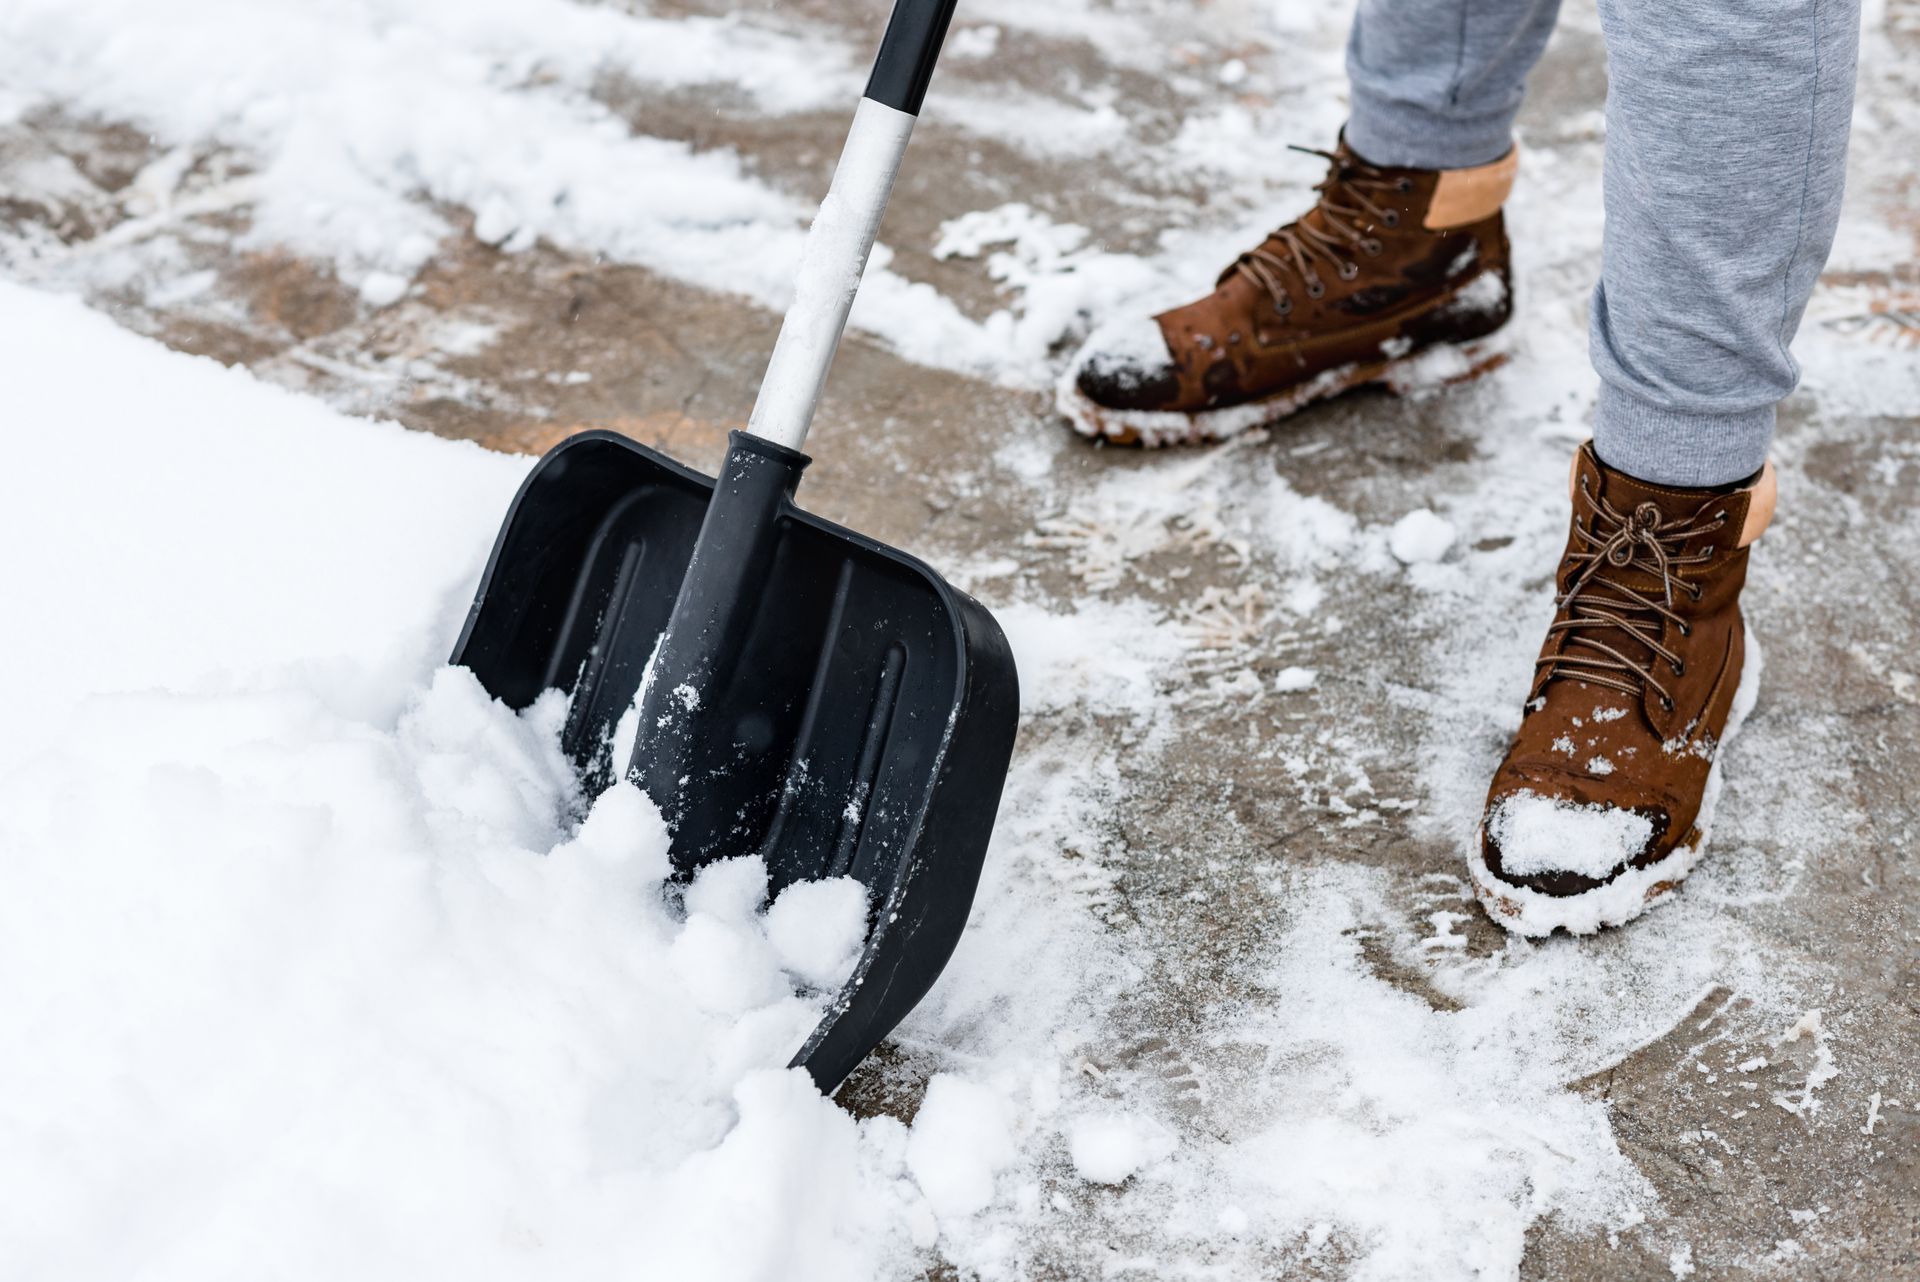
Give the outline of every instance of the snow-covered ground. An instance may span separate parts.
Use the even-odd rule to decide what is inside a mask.
[[[1915,1139],[1914,1027],[1890,1003],[1915,956],[1910,752],[1917,739],[1910,565],[1920,372],[1911,336],[1914,5],[1870,3],[1853,204],[1799,350],[1809,377],[1782,436],[1783,512],[1757,569],[1756,615],[1782,686],[1732,754],[1727,826],[1684,896],[1633,928],[1586,944],[1510,941],[1477,916],[1458,861],[1543,620],[1541,578],[1564,527],[1554,495],[1591,403],[1580,310],[1598,240],[1599,119],[1565,76],[1597,53],[1591,12],[1574,5],[1527,122],[1528,170],[1513,210],[1525,321],[1506,369],[1446,401],[1353,404],[1209,454],[1091,461],[1039,407],[1066,344],[1099,317],[1176,298],[1304,197],[1317,168],[1279,144],[1326,142],[1341,120],[1343,6],[1224,0],[1198,11],[1163,0],[965,3],[922,142],[957,163],[936,181],[912,171],[854,314],[870,362],[965,374],[981,451],[954,461],[880,408],[869,445],[823,429],[822,459],[882,460],[974,526],[870,509],[995,606],[1022,666],[1024,731],[971,928],[945,978],[844,1108],[781,1068],[845,963],[851,902],[833,885],[765,905],[763,872],[745,860],[669,885],[657,817],[631,790],[582,799],[557,755],[554,700],[516,717],[442,662],[524,460],[341,413],[419,394],[538,418],[538,396],[594,384],[569,365],[476,379],[518,317],[473,306],[434,272],[465,243],[499,247],[496,275],[625,265],[752,309],[783,305],[816,171],[789,168],[788,127],[831,154],[880,6],[755,9],[450,0],[11,0],[0,13],[0,265],[0,497],[0,870],[0,1278],[895,1278],[944,1262],[964,1276],[1483,1278],[1774,1269],[1863,1250],[1886,1207],[1876,1147]],[[352,334],[407,316],[417,348],[379,369],[256,318],[230,274],[279,253],[337,278]],[[226,325],[255,374],[170,350],[57,293],[80,294],[183,347]],[[125,175],[53,142],[89,125],[132,127]]]

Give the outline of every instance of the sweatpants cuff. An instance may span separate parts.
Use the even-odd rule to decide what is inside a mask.
[[[1646,483],[1687,487],[1717,486],[1739,482],[1757,473],[1766,462],[1775,426],[1776,406],[1724,414],[1687,413],[1658,407],[1602,381],[1596,411],[1593,446],[1603,462]]]
[[[1443,116],[1403,100],[1379,97],[1356,85],[1351,88],[1351,112],[1343,134],[1346,142],[1363,160],[1381,166],[1429,169],[1456,169],[1477,167],[1500,159],[1512,147],[1512,125],[1515,113],[1509,110],[1481,116]]]

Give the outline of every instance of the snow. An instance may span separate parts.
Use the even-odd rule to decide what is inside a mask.
[[[1790,852],[1858,822],[1842,802],[1853,741],[1801,707],[1736,762],[1743,824],[1661,915],[1599,939],[1534,943],[1487,927],[1465,876],[1487,774],[1511,730],[1547,604],[1539,578],[1566,534],[1556,488],[1592,408],[1581,307],[1599,245],[1598,148],[1556,138],[1536,151],[1511,211],[1528,322],[1501,371],[1412,420],[1378,396],[1180,459],[1085,452],[1035,414],[986,475],[1035,512],[1033,541],[977,560],[1023,671],[1022,742],[967,935],[940,985],[899,1031],[883,1094],[918,1115],[857,1120],[780,1066],[816,1017],[854,913],[847,890],[794,888],[768,910],[765,864],[749,854],[664,886],[657,818],[629,788],[585,809],[552,753],[552,702],[515,717],[442,664],[497,521],[527,464],[364,422],[130,337],[75,305],[0,286],[11,423],[0,473],[1,591],[23,625],[0,634],[0,841],[10,873],[1,929],[0,1041],[36,1054],[0,1058],[0,1273],[31,1277],[770,1277],[1029,1276],[1051,1258],[1065,1274],[1512,1277],[1530,1240],[1593,1234],[1661,1212],[1584,1082],[1674,1029],[1709,981],[1732,984],[1778,1031],[1809,1008],[1754,923],[1799,913],[1815,879]],[[873,32],[824,10],[718,19],[565,3],[21,0],[0,10],[0,121],[60,105],[158,138],[156,156],[115,199],[134,222],[45,260],[0,243],[8,272],[175,305],[233,306],[171,246],[190,210],[227,210],[252,250],[329,264],[368,307],[423,308],[415,273],[468,225],[521,273],[542,241],[571,270],[601,257],[780,308],[825,168],[805,157],[856,93]],[[1026,389],[1046,386],[1089,324],[1180,303],[1305,196],[1320,167],[1274,141],[1325,142],[1341,121],[1343,6],[1239,5],[1201,39],[1183,8],[978,0],[928,103],[929,140],[993,181],[927,188],[974,191],[977,206],[902,207],[899,253],[877,248],[852,322],[910,359]],[[1849,450],[1873,439],[1839,417],[1915,413],[1911,353],[1844,335],[1881,296],[1872,284],[1821,287],[1801,341],[1810,415]],[[1784,1125],[1814,1120],[1826,1024],[1779,1043]],[[1574,914],[1518,896],[1522,925],[1592,929],[1700,856],[1698,848]],[[1855,205],[1836,268],[1882,271],[1911,248],[1869,205]],[[1202,1002],[1168,1006],[1188,971],[1186,884],[1221,935]],[[1403,576],[1386,520],[1413,507],[1446,512],[1447,543]],[[1053,97],[999,77],[1046,41],[1081,67]],[[1792,542],[1761,552],[1755,612],[1795,613]],[[31,197],[98,190],[65,159],[6,172]],[[1822,535],[1801,416],[1790,416],[1782,461],[1809,494],[1799,538]],[[1223,799],[1218,821],[1155,824],[1154,801],[1195,786]],[[445,318],[449,353],[505,340],[517,317]],[[1119,1185],[1089,1182],[1073,1142],[1104,1137],[1131,1162]],[[1164,103],[1117,98],[1097,59],[1170,87]],[[1904,699],[1912,677],[1860,656],[1848,677]],[[1192,566],[1260,593],[1199,606]],[[1309,847],[1259,864],[1277,811]],[[1200,745],[1180,731],[1231,705],[1234,735]],[[681,94],[727,105],[691,126],[660,106]],[[1207,42],[1264,19],[1283,47]],[[1853,1121],[1854,1042],[1830,1104]],[[1882,458],[1863,484],[1896,486],[1912,459]],[[975,458],[955,457],[954,485],[982,483]]]
[[[717,1278],[868,1276],[908,1232],[899,1123],[856,1123],[783,1065],[822,1011],[784,978],[750,859],[696,882],[684,921],[665,892],[666,832],[651,802],[623,783],[583,809],[556,743],[565,708],[550,696],[518,715],[490,700],[466,671],[440,667],[496,520],[526,464],[335,414],[208,361],[170,354],[65,301],[0,283],[0,338],[22,362],[9,394],[21,414],[68,429],[19,437],[0,479],[0,530],[25,548],[80,494],[106,520],[73,524],[59,558],[9,557],[3,588],[43,625],[0,638],[0,693],[12,711],[0,786],[0,847],[8,850],[9,894],[0,899],[0,1040],[35,1053],[0,1058],[10,1142],[0,1148],[0,1254],[20,1276],[286,1277],[519,1276],[615,1270]]]
[[[1085,1181],[1118,1186],[1148,1163],[1166,1158],[1174,1149],[1174,1138],[1151,1119],[1125,1114],[1100,1114],[1077,1119],[1068,1131],[1069,1155],[1076,1174]]]
[[[1004,1098],[994,1090],[953,1075],[939,1074],[930,1079],[906,1147],[906,1164],[937,1216],[963,1218],[985,1209],[994,1199],[996,1173],[1012,1161],[1016,1151],[1011,1131],[1011,1119]]]
[[[692,913],[671,944],[668,961],[687,995],[701,1010],[735,1017],[773,1001],[784,993],[777,955],[764,934],[707,914]]]
[[[1808,1067],[1801,1085],[1796,1091],[1773,1093],[1772,1102],[1786,1112],[1810,1118],[1825,1105],[1815,1092],[1840,1074],[1831,1046],[1829,1030],[1825,1026],[1821,1008],[1805,1011],[1780,1037],[1777,1044],[1785,1047],[1805,1038],[1812,1045],[1812,1062]]]
[[[997,49],[1002,33],[1001,28],[988,24],[958,27],[951,31],[942,50],[942,55],[947,58],[972,59],[991,57]]]
[[[1090,335],[1082,362],[1096,376],[1117,381],[1125,385],[1136,385],[1172,369],[1173,360],[1159,322],[1148,316],[1130,315],[1106,323]]]
[[[1456,531],[1452,523],[1428,509],[1422,508],[1411,511],[1396,521],[1389,531],[1389,548],[1396,559],[1406,565],[1427,564],[1441,560],[1455,541]]]
[[[991,245],[1011,245],[1016,259],[1056,261],[1080,247],[1087,237],[1087,228],[1072,224],[1057,224],[1025,202],[1009,202],[993,209],[972,211],[943,222],[931,253],[936,260],[977,258]]]
[[[1490,813],[1489,830],[1500,851],[1502,870],[1518,878],[1554,872],[1568,872],[1595,879],[1604,879],[1641,852],[1653,831],[1650,819],[1632,810],[1596,803],[1584,805],[1523,790],[1509,795]]]
[[[1290,665],[1275,674],[1273,685],[1276,692],[1283,693],[1295,693],[1309,690],[1316,684],[1318,675],[1314,669],[1294,665]]]
[[[901,1030],[902,1045],[939,1061],[913,1122],[851,1118],[781,1066],[821,1011],[814,983],[850,940],[857,899],[841,882],[791,888],[765,913],[766,867],[751,855],[714,865],[678,894],[664,889],[664,837],[651,804],[623,785],[584,814],[554,747],[556,701],[514,716],[441,662],[497,520],[527,463],[339,416],[240,374],[136,340],[74,303],[0,285],[0,336],[22,360],[11,393],[26,419],[69,426],[15,441],[0,517],[18,547],[57,524],[83,476],[89,503],[115,520],[75,530],[57,568],[23,557],[4,566],[11,600],[138,612],[142,646],[93,633],[109,613],[5,636],[5,698],[24,720],[0,779],[0,821],[15,892],[0,901],[0,966],[28,980],[0,992],[0,1037],[37,1055],[0,1062],[0,1095],[26,1124],[22,1143],[0,1153],[0,1238],[31,1275],[116,1276],[134,1258],[155,1278],[229,1273],[270,1259],[284,1276],[544,1276],[612,1268],[709,1278],[897,1276],[928,1245],[986,1276],[1008,1276],[1051,1152],[1087,1181],[1123,1180],[1176,1254],[1213,1247],[1222,1231],[1256,1252],[1309,1235],[1369,1277],[1462,1277],[1510,1269],[1539,1216],[1596,1224],[1645,1187],[1613,1142],[1603,1107],[1564,1088],[1663,1027],[1693,999],[1666,977],[1615,1027],[1540,1034],[1539,985],[1564,988],[1572,1012],[1621,980],[1551,954],[1439,978],[1469,1005],[1442,1013],[1374,974],[1358,938],[1390,930],[1403,889],[1378,868],[1295,869],[1277,881],[1273,959],[1242,1003],[1196,1014],[1208,1040],[1276,1066],[1235,1087],[1233,1123],[1209,1135],[1151,1097],[1118,1110],[1070,1066],[1111,1054],[1112,1016],[1141,983],[1140,940],[1108,930],[1118,763],[1054,753],[1023,759],[1011,780],[973,922],[944,981]],[[1161,716],[1188,643],[1144,602],[1086,594],[1065,607],[1003,609],[1033,720]],[[1353,519],[1269,476],[1214,517],[1216,546],[1230,546],[1238,519],[1285,532],[1289,573],[1345,573],[1360,546]],[[1156,524],[1204,516],[1216,455],[1100,496],[1093,516]]]
[[[683,905],[688,915],[705,914],[726,921],[743,921],[759,911],[765,903],[768,891],[768,872],[764,859],[758,854],[719,860],[701,869],[683,894]]]
[[[301,672],[330,708],[390,719],[401,713],[413,679],[447,650],[484,551],[528,463],[341,416],[208,360],[179,357],[134,339],[80,305],[0,282],[0,341],[18,375],[8,383],[8,414],[16,423],[61,424],[63,429],[10,433],[0,480],[0,516],[17,548],[39,547],[58,529],[59,552],[0,558],[0,592],[38,626],[4,629],[4,691],[12,733],[0,745],[0,766],[70,719],[99,690],[230,689],[272,673]],[[245,430],[250,423],[273,424],[271,433]]]
[[[836,992],[849,976],[865,938],[869,906],[865,887],[848,877],[794,883],[783,890],[766,915],[767,935],[783,966],[794,976],[812,988]]]
[[[375,270],[367,273],[360,285],[358,292],[363,301],[374,307],[386,307],[396,302],[406,295],[410,283],[407,277],[393,272]]]

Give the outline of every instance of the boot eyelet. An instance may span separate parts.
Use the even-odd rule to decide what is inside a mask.
[[[1384,244],[1380,239],[1370,237],[1362,240],[1360,247],[1367,254],[1372,257],[1377,257],[1384,252]]]
[[[1709,544],[1702,549],[1703,556],[1710,558],[1715,554],[1715,545]]]
[[[1293,309],[1293,304],[1291,298],[1283,298],[1274,304],[1274,310],[1276,315],[1284,317],[1290,314]]]
[[[1360,269],[1356,263],[1344,262],[1340,265],[1339,274],[1342,280],[1351,281],[1357,277]]]
[[[1685,665],[1684,660],[1670,664],[1673,674],[1677,677],[1684,676],[1685,670]]]
[[[1684,638],[1691,636],[1691,626],[1685,623],[1681,623],[1676,626],[1680,635]]]
[[[1674,709],[1674,701],[1669,697],[1663,695],[1660,698],[1660,703],[1663,711],[1670,712]]]
[[[1385,212],[1383,219],[1385,226],[1391,229],[1399,227],[1399,215],[1397,211],[1390,210]]]
[[[1307,293],[1309,297],[1316,300],[1324,296],[1326,289],[1324,283],[1317,279],[1307,282]]]
[[[1411,191],[1413,185],[1410,179],[1403,177],[1396,182],[1396,189],[1403,194]]]

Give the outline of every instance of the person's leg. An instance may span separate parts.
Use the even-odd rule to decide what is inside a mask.
[[[1677,486],[1716,486],[1751,477],[1766,460],[1777,402],[1793,389],[1799,372],[1787,349],[1832,243],[1840,206],[1858,44],[1859,0],[1599,0],[1609,53],[1603,266],[1591,311],[1591,354],[1602,382],[1594,443],[1601,460],[1644,481]]]
[[[1599,0],[1610,52],[1604,264],[1592,311],[1592,358],[1603,381],[1593,443],[1578,451],[1572,483],[1573,520],[1556,579],[1556,606],[1515,739],[1494,777],[1469,869],[1475,890],[1494,918],[1522,933],[1586,932],[1626,921],[1673,893],[1702,855],[1712,823],[1720,756],[1756,697],[1760,658],[1740,605],[1750,550],[1773,514],[1774,472],[1765,465],[1776,405],[1797,376],[1787,349],[1832,240],[1839,208],[1858,28],[1858,0]]]
[[[1468,169],[1497,160],[1511,148],[1511,126],[1522,101],[1525,79],[1544,48],[1557,16],[1560,0],[1360,0],[1346,53],[1352,100],[1345,140],[1358,154],[1374,164],[1432,169]]]

